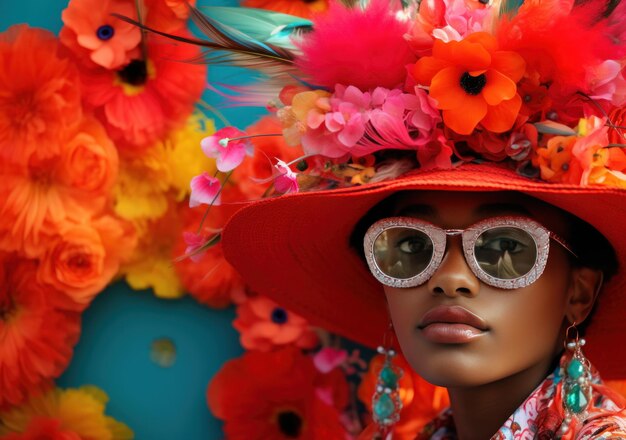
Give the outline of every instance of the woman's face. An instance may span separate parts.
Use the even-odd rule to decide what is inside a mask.
[[[411,288],[384,287],[391,317],[398,340],[405,356],[416,372],[432,383],[448,387],[474,386],[491,383],[541,365],[546,368],[562,346],[562,335],[571,295],[573,272],[566,251],[552,240],[546,269],[537,281],[524,288],[505,290],[490,286],[480,281],[466,264],[459,235],[447,238],[446,253],[439,268],[425,284]],[[565,219],[557,209],[518,193],[433,192],[410,192],[400,195],[393,215],[412,216],[425,220],[445,229],[462,229],[486,218],[505,215],[525,216],[532,218],[557,235],[567,236]],[[447,321],[450,315],[464,317],[468,313],[474,315],[476,329],[466,338],[445,337],[448,327],[424,324],[430,321]]]

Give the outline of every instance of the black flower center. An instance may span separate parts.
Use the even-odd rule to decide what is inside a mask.
[[[460,84],[464,91],[471,95],[478,95],[483,89],[486,84],[486,78],[485,73],[477,76],[471,76],[468,72],[464,72],[460,80]]]
[[[274,323],[279,324],[283,324],[287,322],[288,318],[288,316],[286,310],[282,308],[278,307],[272,311],[271,315],[271,319]]]
[[[103,25],[99,27],[98,28],[96,32],[97,36],[100,40],[101,40],[105,41],[110,39],[114,36],[115,32],[114,28],[110,25]]]
[[[292,411],[286,411],[279,413],[278,418],[278,422],[279,428],[281,433],[290,438],[299,438],[302,428],[302,418],[296,413]]]
[[[127,65],[117,73],[120,79],[125,83],[135,86],[140,86],[145,84],[148,78],[147,65],[144,60],[133,60]]]

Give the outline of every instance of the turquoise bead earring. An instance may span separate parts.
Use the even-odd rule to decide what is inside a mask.
[[[372,400],[372,411],[373,419],[378,427],[378,435],[377,439],[389,439],[394,424],[398,422],[402,406],[402,402],[399,395],[399,381],[403,374],[402,369],[394,365],[392,361],[396,354],[394,348],[386,348],[385,343],[376,350],[385,356],[383,365],[378,375],[376,388]],[[386,342],[388,334],[392,333],[391,323],[383,341]]]
[[[561,428],[561,435],[567,434],[572,424],[578,417],[583,416],[591,402],[591,374],[589,362],[582,352],[582,348],[586,343],[585,339],[579,338],[578,332],[575,321],[566,331],[566,349],[572,352],[571,358],[563,365],[560,372],[563,379],[561,399],[565,416]]]

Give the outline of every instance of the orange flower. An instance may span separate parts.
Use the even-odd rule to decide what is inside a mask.
[[[195,103],[200,97],[206,85],[206,66],[182,61],[194,59],[200,55],[199,47],[183,44],[175,44],[161,40],[151,39],[147,45],[147,59],[134,59],[120,70],[112,71],[103,68],[89,69],[82,67],[81,83],[84,90],[84,102],[94,110],[119,148],[128,149],[148,147],[168,133],[171,129],[182,127],[192,112]]]
[[[249,440],[262,439],[285,440],[289,439],[310,440],[345,440],[346,433],[340,422],[337,410],[317,396],[316,387],[321,375],[315,368],[311,359],[294,348],[287,348],[274,352],[246,352],[242,357],[227,362],[211,381],[207,391],[207,396],[209,407],[213,414],[224,421],[224,433],[229,440]]]
[[[68,221],[83,222],[93,215],[99,214],[104,207],[117,174],[118,162],[117,152],[100,124],[92,119],[84,119],[78,129],[68,133],[62,143],[62,150],[59,156],[43,159],[33,156],[26,165],[14,166],[0,161],[0,177],[4,183],[0,188],[0,212],[3,220],[0,224],[0,248],[9,251],[19,251],[33,258],[40,256],[46,245],[44,238],[56,232],[57,226]]]
[[[304,155],[300,146],[288,146],[284,137],[280,136],[260,137],[250,139],[255,148],[253,156],[245,158],[241,165],[234,170],[233,180],[237,182],[239,190],[252,200],[261,198],[269,183],[259,183],[258,180],[263,181],[270,178],[275,172],[276,158],[288,163]],[[269,116],[261,119],[256,123],[245,130],[248,135],[268,134],[281,133],[282,127],[279,121],[274,117]]]
[[[232,301],[239,303],[246,299],[245,293],[244,282],[237,272],[224,258],[221,244],[219,243],[209,248],[196,262],[187,257],[176,264],[175,268],[185,290],[200,302],[211,307],[220,308],[228,307]],[[225,224],[227,218],[231,215],[233,210],[232,205],[213,206],[201,233],[207,237],[212,235]],[[193,232],[197,231],[201,219],[205,212],[204,208],[192,209],[184,206],[182,213],[184,224],[184,230]],[[179,257],[185,254],[187,245],[181,234],[174,249],[174,257]]]
[[[253,8],[267,9],[291,15],[307,18],[311,18],[315,14],[328,10],[328,0],[248,0],[244,0],[241,4],[241,6]]]
[[[539,167],[542,179],[547,181],[556,182],[562,182],[579,183],[582,172],[576,161],[573,160],[572,150],[576,142],[576,136],[555,136],[549,140],[545,148],[539,148],[535,151],[537,152],[536,162]]]
[[[80,314],[65,310],[63,294],[52,287],[39,283],[36,278],[36,263],[32,261],[20,260],[2,255],[0,259],[0,390],[0,407],[19,404],[27,397],[37,393],[50,385],[52,381],[62,373],[70,362],[73,347],[77,341],[80,333]]]
[[[57,236],[49,243],[38,270],[37,276],[40,281],[48,284],[64,292],[74,301],[76,309],[81,310],[88,306],[91,301],[112,279],[117,273],[121,262],[130,255],[135,244],[134,230],[128,223],[107,215],[93,220],[86,224],[64,223],[59,227]]]
[[[313,348],[318,342],[317,336],[305,319],[283,308],[268,298],[261,296],[252,296],[237,307],[237,317],[232,324],[240,333],[240,341],[242,346],[249,350],[269,351],[275,348],[286,345],[294,345],[301,348]]]
[[[128,63],[139,56],[139,44],[141,40],[141,32],[138,27],[110,15],[116,13],[130,18],[137,19],[135,3],[129,1],[121,0],[71,0],[62,14],[64,25],[59,35],[61,42],[72,50],[82,62],[90,60],[94,63],[107,69],[116,69]]]
[[[400,420],[394,427],[393,438],[401,440],[413,440],[423,427],[428,423],[444,409],[450,405],[446,388],[437,387],[428,383],[414,372],[402,355],[398,354],[393,360],[394,365],[402,369],[404,373],[399,382],[399,392],[403,405],[400,415]],[[368,371],[363,378],[358,390],[358,398],[371,410],[371,403],[377,381],[377,376],[383,365],[384,361],[384,355],[376,355],[370,362]]]
[[[521,108],[522,101],[518,93],[516,84],[522,77],[525,71],[525,63],[523,58],[515,52],[498,51],[496,39],[487,33],[477,32],[460,41],[445,42],[436,39],[433,48],[433,56],[424,57],[418,60],[414,68],[414,75],[419,84],[430,86],[430,94],[437,102],[438,108],[442,110],[444,123],[458,134],[470,134],[479,123],[487,130],[498,133],[511,129]]]
[[[195,6],[196,0],[146,0],[145,5],[147,10],[146,19],[146,25],[150,27],[161,31],[170,33],[179,30],[185,25],[185,21],[189,16],[189,8],[187,4]]]
[[[78,73],[71,60],[64,58],[60,55],[61,47],[50,32],[21,25],[17,25],[0,34],[0,59],[2,63],[0,70],[0,157],[13,163],[26,164],[33,153],[42,158],[47,158],[59,152],[61,135],[80,121],[82,112],[78,85],[79,80]]]

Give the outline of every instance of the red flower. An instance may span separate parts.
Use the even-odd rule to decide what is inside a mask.
[[[269,351],[277,347],[288,345],[294,345],[301,348],[313,348],[318,342],[317,336],[305,319],[283,308],[268,298],[261,296],[252,296],[237,307],[237,317],[232,325],[240,332],[240,341],[242,346],[249,350]]]
[[[525,72],[525,63],[523,58],[515,52],[499,51],[494,37],[484,32],[477,32],[470,35],[461,41],[449,41],[435,40],[432,56],[420,58],[415,65],[414,74],[418,83],[430,86],[430,94],[437,102],[437,107],[443,111],[444,124],[459,134],[470,134],[479,123],[487,130],[498,133],[506,131],[513,127],[522,103],[516,85]]]
[[[217,308],[227,307],[233,301],[239,303],[245,299],[245,291],[243,281],[236,271],[224,258],[221,243],[210,247],[194,261],[190,258],[186,258],[176,264],[175,269],[185,290],[201,303]],[[208,238],[224,225],[232,210],[232,205],[224,206],[213,206],[201,232],[202,235]],[[185,206],[182,210],[183,230],[195,233],[205,212],[205,207],[191,209]],[[173,251],[173,258],[185,255],[187,245],[181,233]]]
[[[225,364],[212,380],[207,391],[207,396],[209,407],[213,414],[224,421],[224,432],[229,440],[259,440],[263,439],[282,440],[294,439],[305,440],[345,440],[346,433],[340,422],[337,410],[318,397],[316,390],[322,376],[315,368],[311,358],[304,355],[296,348],[287,348],[282,350],[268,353],[258,352],[247,352],[240,358],[232,360]]]
[[[78,72],[70,60],[60,55],[61,47],[50,32],[21,25],[17,25],[0,34],[0,59],[2,63],[0,70],[0,159],[7,159],[13,163],[25,164],[34,153],[43,158],[47,158],[58,153],[60,148],[60,136],[67,130],[77,125],[81,118],[82,111],[80,103],[79,82]]]
[[[80,314],[67,310],[63,294],[53,288],[39,283],[36,277],[36,262],[21,260],[12,260],[3,255],[0,259],[0,390],[0,407],[19,404],[28,396],[39,392],[50,385],[52,380],[58,377],[66,368],[72,355],[72,350],[80,335]]]
[[[117,144],[127,148],[139,148],[149,146],[172,129],[182,126],[192,112],[195,103],[200,97],[205,87],[206,65],[183,62],[200,56],[199,48],[193,46],[152,39],[147,44],[147,59],[134,59],[119,71],[112,71],[102,68],[92,69],[82,68],[81,80],[84,91],[84,102],[91,108],[105,125],[109,134]]]

